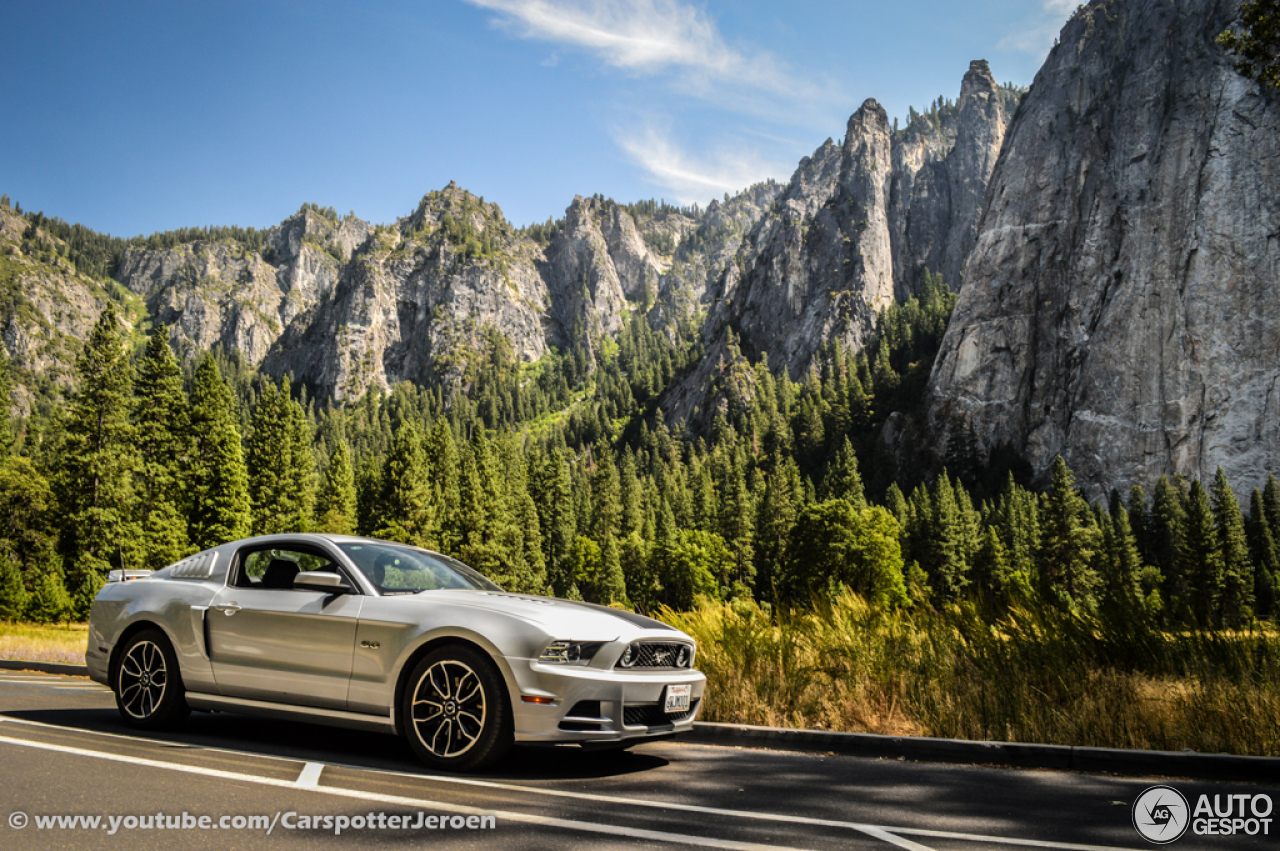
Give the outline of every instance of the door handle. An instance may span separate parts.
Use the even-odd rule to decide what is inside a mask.
[[[215,609],[222,611],[225,615],[230,616],[241,610],[241,606],[233,602],[231,603],[211,607]]]

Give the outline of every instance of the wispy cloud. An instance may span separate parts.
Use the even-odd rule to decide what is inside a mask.
[[[651,124],[639,132],[627,135],[617,134],[616,140],[625,153],[646,171],[652,182],[670,191],[674,200],[684,204],[695,202],[704,203],[727,192],[735,193],[746,187],[769,177],[785,179],[794,168],[794,163],[772,162],[747,146],[725,146],[705,156],[693,156],[673,140],[667,129]]]
[[[728,45],[713,20],[697,8],[677,0],[465,0],[470,4],[498,12],[497,22],[525,38],[539,39],[584,50],[609,66],[632,73],[650,75],[668,74],[685,93],[718,98],[726,88],[741,93],[747,89],[773,96],[808,99],[824,97],[825,89],[792,73],[782,61],[766,51],[744,49]]]
[[[999,47],[1041,56],[1046,55],[1053,45],[1064,23],[1081,3],[1081,0],[1043,0],[1039,14],[1029,19],[1017,30],[1006,35],[999,43]]]
[[[650,80],[663,90],[661,106],[647,108],[664,114],[626,117],[615,123],[614,139],[622,150],[667,197],[682,203],[703,202],[769,177],[787,178],[795,162],[774,162],[761,151],[789,142],[761,128],[825,128],[831,117],[851,101],[841,87],[822,75],[801,73],[773,53],[749,45],[730,43],[711,16],[688,0],[464,0],[471,5],[494,12],[493,24],[519,38],[548,42],[558,60],[573,52],[586,55],[625,78]],[[750,116],[749,129],[737,131],[737,138],[706,147],[694,156],[675,140],[690,136],[690,127],[674,128],[671,114],[683,112],[681,99],[693,99],[699,112]],[[637,101],[620,97],[614,104],[624,110]]]

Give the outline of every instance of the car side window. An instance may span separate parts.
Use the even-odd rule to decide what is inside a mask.
[[[236,587],[284,590],[291,590],[295,578],[299,573],[314,571],[338,571],[337,565],[327,557],[308,550],[284,548],[259,549],[242,555],[235,583]]]

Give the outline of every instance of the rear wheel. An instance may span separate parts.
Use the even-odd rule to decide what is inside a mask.
[[[147,629],[132,636],[122,651],[116,666],[113,684],[118,710],[126,722],[137,728],[151,730],[163,729],[174,725],[186,718],[190,711],[185,699],[185,694],[175,652],[165,635],[157,629]]]
[[[416,754],[430,767],[453,771],[476,770],[495,763],[507,752],[513,741],[512,713],[505,683],[490,659],[475,649],[461,645],[443,647],[431,652],[415,666],[405,689],[402,711],[405,732]]]

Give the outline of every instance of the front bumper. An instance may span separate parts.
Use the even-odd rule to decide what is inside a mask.
[[[506,657],[506,662],[518,686],[518,693],[512,694],[515,740],[522,743],[604,743],[670,735],[690,730],[700,709],[705,685],[705,676],[696,670],[656,670],[634,671],[546,664],[537,660]],[[664,712],[662,703],[666,685],[690,684],[690,711],[669,715]],[[552,699],[550,704],[530,703],[520,699],[526,696]]]

